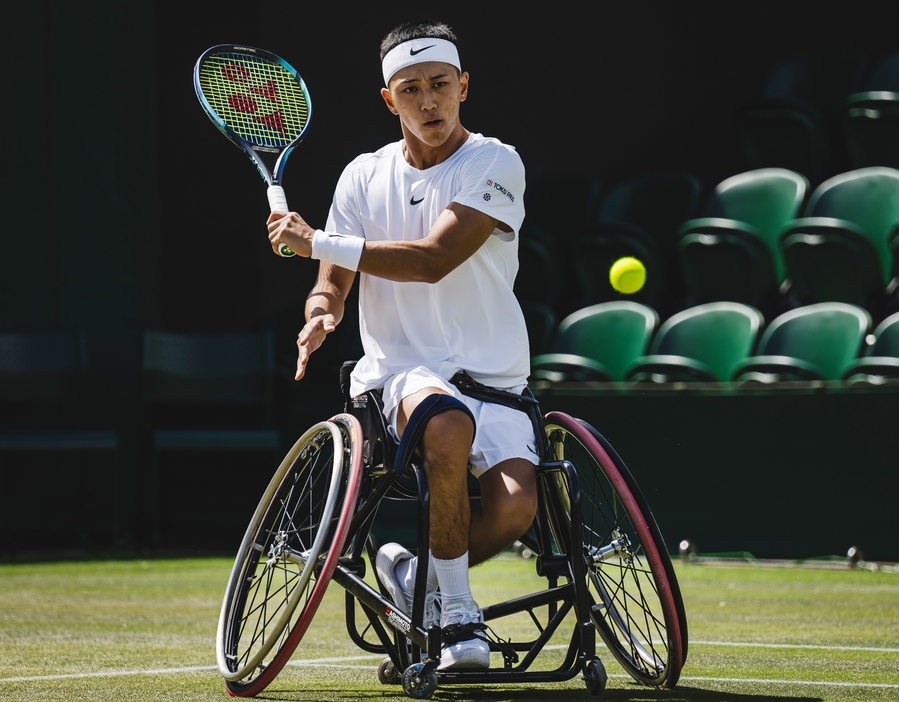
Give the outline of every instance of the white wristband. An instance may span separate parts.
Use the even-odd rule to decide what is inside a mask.
[[[327,233],[321,230],[316,230],[313,237],[311,258],[324,261],[351,271],[357,270],[364,246],[364,238],[356,236],[336,233]]]

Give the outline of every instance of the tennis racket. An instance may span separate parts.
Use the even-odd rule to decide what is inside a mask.
[[[268,198],[272,212],[289,212],[281,183],[288,156],[304,137],[311,118],[311,100],[305,84],[295,69],[275,54],[258,48],[235,45],[217,45],[204,52],[198,59],[194,69],[194,87],[200,103],[207,115],[220,131],[247,154],[268,186]],[[271,171],[262,160],[260,153],[278,154]],[[281,245],[278,252],[284,257],[296,255],[288,246]]]

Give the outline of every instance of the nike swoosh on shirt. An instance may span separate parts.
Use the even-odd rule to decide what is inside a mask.
[[[415,205],[419,204],[423,201],[424,197],[421,198],[417,200],[414,199],[413,195],[410,199],[410,205]]]
[[[431,46],[424,47],[420,49],[411,49],[410,47],[410,56],[414,56],[426,50],[434,47],[436,45],[429,45]]]

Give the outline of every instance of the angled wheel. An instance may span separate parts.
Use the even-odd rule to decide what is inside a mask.
[[[377,671],[378,679],[381,684],[402,684],[402,676],[393,663],[391,659],[387,658],[380,663]]]
[[[591,695],[597,696],[602,695],[607,684],[608,677],[604,667],[600,659],[594,657],[585,663],[583,679],[587,688]]]
[[[230,694],[237,696],[255,696],[271,683],[289,659],[305,633],[322,598],[344,548],[357,499],[362,472],[361,429],[353,416],[342,414],[312,427],[299,439],[281,463],[260,502],[240,546],[223,601],[216,639],[217,663]]]
[[[580,484],[580,501],[583,526],[583,555],[585,559],[592,619],[600,635],[614,656],[634,679],[646,685],[671,688],[676,684],[686,656],[687,630],[683,603],[668,553],[654,519],[636,483],[621,460],[600,434],[587,424],[562,413],[551,412],[546,416],[545,425],[550,448],[557,460],[567,460],[575,466]],[[562,473],[555,476],[562,509],[553,509],[550,519],[556,541],[569,546],[571,500]]]
[[[423,674],[424,664],[419,663],[412,665],[405,670],[402,677],[402,683],[404,691],[407,696],[419,699],[429,699],[437,687],[438,682],[436,673],[433,670]]]

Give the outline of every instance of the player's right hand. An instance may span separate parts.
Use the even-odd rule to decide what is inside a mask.
[[[312,253],[312,241],[315,230],[310,226],[295,212],[286,213],[272,212],[267,220],[268,235],[273,251],[280,256],[280,247],[285,244],[298,255],[304,257],[310,257]]]
[[[297,342],[298,350],[298,359],[295,380],[300,380],[304,377],[307,364],[312,353],[320,347],[327,335],[335,330],[337,324],[332,314],[322,314],[311,319],[299,333]]]

